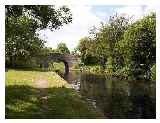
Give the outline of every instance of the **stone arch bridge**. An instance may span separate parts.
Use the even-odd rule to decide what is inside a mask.
[[[80,63],[80,58],[78,56],[69,54],[55,53],[50,53],[46,56],[43,56],[40,60],[40,61],[44,68],[48,68],[49,67],[49,63],[52,62],[59,62],[60,61],[64,63],[65,69],[64,73],[66,76],[69,72],[69,66],[70,68],[73,64]]]

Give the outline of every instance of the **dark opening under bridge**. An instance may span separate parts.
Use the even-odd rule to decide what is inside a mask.
[[[60,62],[60,61],[64,63],[65,68],[64,73],[66,76],[69,72],[69,67],[73,65],[73,64],[80,63],[80,58],[78,56],[69,54],[56,53],[52,52],[54,53],[50,53],[47,55],[42,57],[41,60],[40,60],[43,65],[44,68],[48,68],[49,67],[49,63],[52,62]]]

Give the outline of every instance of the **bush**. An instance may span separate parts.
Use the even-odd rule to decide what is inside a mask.
[[[80,65],[78,64],[74,64],[72,68],[75,69],[80,69]]]
[[[156,80],[156,64],[154,64],[151,69],[151,80]]]
[[[124,78],[129,78],[131,73],[130,72],[129,67],[125,66],[127,67],[123,67],[123,68],[116,71],[115,74],[119,76],[126,77]]]

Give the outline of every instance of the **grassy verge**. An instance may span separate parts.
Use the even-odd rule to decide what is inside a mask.
[[[102,114],[98,112],[90,105],[86,102],[82,100],[81,96],[72,89],[69,84],[57,75],[56,73],[52,72],[33,71],[31,70],[21,70],[9,69],[6,73],[6,95],[5,102],[6,100],[5,110],[6,118],[26,119],[31,118],[35,119],[40,118],[72,118],[103,118]],[[48,86],[47,88],[43,88],[43,91],[46,92],[47,97],[47,101],[45,104],[47,108],[45,109],[44,110],[43,101],[39,94],[41,90],[40,88],[35,88],[34,83],[35,79],[40,76],[48,82]]]

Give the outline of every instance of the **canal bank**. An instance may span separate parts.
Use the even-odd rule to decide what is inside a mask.
[[[43,71],[22,69],[8,69],[5,74],[6,74],[5,87],[5,115],[7,119],[91,119],[104,118],[104,117],[101,112],[96,111],[93,107],[93,106],[88,103],[82,99],[82,97],[73,89],[72,89],[68,83],[54,72],[47,71]]]

